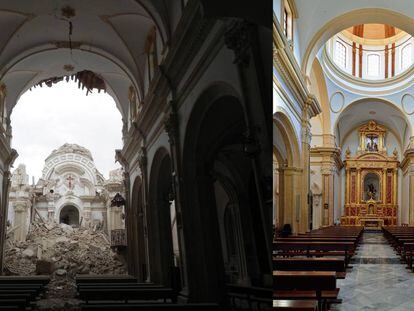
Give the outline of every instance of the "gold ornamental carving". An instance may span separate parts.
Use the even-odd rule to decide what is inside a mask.
[[[359,128],[359,145],[356,154],[352,155],[349,149],[346,150],[344,165],[346,174],[345,185],[345,202],[343,214],[341,218],[341,224],[379,228],[383,225],[397,225],[398,200],[397,195],[398,181],[397,177],[398,173],[399,161],[395,151],[388,157],[386,146],[386,137],[387,131],[385,127],[379,124],[374,121],[370,121]]]

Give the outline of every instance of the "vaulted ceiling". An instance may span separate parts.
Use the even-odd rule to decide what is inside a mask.
[[[393,129],[398,139],[401,144],[401,148],[404,149],[411,132],[411,127],[409,122],[403,112],[397,108],[394,104],[380,99],[370,98],[364,98],[355,102],[347,107],[340,115],[336,123],[335,133],[338,140],[338,145],[341,146],[346,136],[357,127],[371,120],[374,120],[390,129]]]
[[[10,112],[21,94],[40,81],[52,77],[68,75],[84,70],[90,70],[102,76],[107,84],[108,91],[113,95],[123,115],[127,112],[129,86],[133,85],[142,96],[144,85],[144,76],[146,59],[145,48],[148,35],[155,26],[162,46],[168,41],[171,33],[169,15],[171,2],[160,0],[151,1],[147,0],[90,0],[86,1],[78,0],[44,0],[40,1],[24,0],[14,1],[0,0],[0,81],[7,86],[7,107]]]

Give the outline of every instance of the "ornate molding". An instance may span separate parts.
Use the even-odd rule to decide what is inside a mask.
[[[273,60],[273,64],[275,68],[281,75],[303,110],[308,103],[309,107],[309,118],[318,115],[322,110],[315,96],[310,93],[306,84],[305,79],[301,71],[294,55],[285,37],[278,21],[274,16],[273,27],[273,41],[274,45]]]
[[[232,24],[231,24],[225,34],[225,43],[228,48],[234,51],[235,57],[233,63],[240,65],[248,66],[250,61],[250,54],[249,50],[251,45],[250,33],[251,24],[245,21],[238,21]]]
[[[139,166],[141,170],[142,173],[146,171],[147,164],[148,160],[147,159],[146,148],[144,147],[142,147],[139,152],[138,156],[138,160]]]
[[[164,126],[169,138],[169,141],[171,145],[175,145],[178,140],[178,116],[174,108],[164,123]]]

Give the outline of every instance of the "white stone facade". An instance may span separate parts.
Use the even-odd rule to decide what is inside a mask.
[[[46,222],[66,223],[75,226],[92,227],[97,226],[109,231],[115,229],[124,229],[124,207],[111,207],[111,200],[118,193],[124,196],[123,169],[118,169],[110,172],[110,178],[106,180],[96,168],[90,151],[85,148],[75,144],[64,144],[49,155],[45,161],[42,178],[34,185],[30,185],[25,165],[20,164],[17,169],[13,172],[10,193],[8,216],[9,223],[14,232],[14,238],[18,240],[24,240],[31,222],[35,220]]]

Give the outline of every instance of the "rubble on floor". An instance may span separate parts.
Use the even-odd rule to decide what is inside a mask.
[[[51,279],[44,298],[37,303],[40,310],[75,310],[80,301],[76,300],[76,287],[74,277],[78,274],[126,274],[126,268],[121,257],[110,248],[110,243],[104,232],[85,228],[73,228],[67,224],[45,223],[35,223],[28,234],[26,241],[20,242],[13,241],[12,237],[8,237],[6,245],[5,258],[5,274],[12,275],[30,275],[43,274],[50,275]]]

